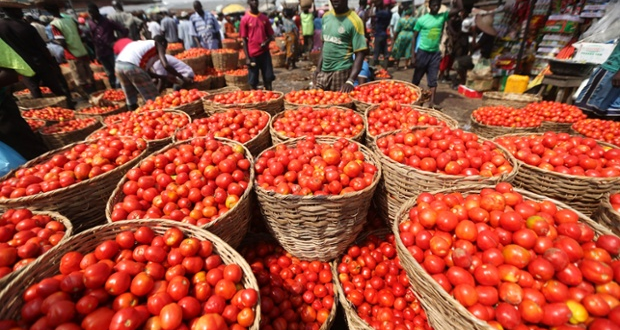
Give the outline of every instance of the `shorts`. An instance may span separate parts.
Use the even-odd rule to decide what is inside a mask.
[[[339,91],[349,78],[351,73],[351,69],[347,69],[345,70],[328,72],[322,71],[318,72],[316,79],[316,88],[328,91]]]
[[[253,66],[249,66],[248,71],[248,83],[254,88],[258,85],[259,79],[259,71],[262,72],[263,84],[270,83],[276,79],[273,69],[272,59],[269,52],[265,52],[255,57],[251,57],[251,60],[257,65]]]
[[[415,67],[412,82],[414,85],[418,85],[425,74],[426,74],[427,78],[427,87],[431,88],[433,87],[437,87],[437,80],[439,71],[439,67],[442,59],[441,52],[428,52],[420,49],[416,52]]]

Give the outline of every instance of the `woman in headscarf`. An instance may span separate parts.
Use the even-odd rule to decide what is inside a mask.
[[[395,30],[395,43],[392,49],[392,56],[396,61],[396,68],[399,69],[400,59],[404,57],[406,61],[405,65],[405,69],[407,69],[409,61],[411,57],[411,52],[412,40],[415,32],[413,31],[417,18],[412,15],[412,8],[404,10],[403,15],[400,19]]]

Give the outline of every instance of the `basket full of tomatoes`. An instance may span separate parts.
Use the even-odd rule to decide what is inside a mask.
[[[24,90],[17,91],[13,93],[13,95],[17,100],[18,101],[29,99],[33,99],[32,95],[28,89],[24,89]],[[42,86],[40,87],[39,88],[43,98],[55,96],[54,95],[51,90],[47,87]]]
[[[284,110],[284,95],[282,92],[274,91],[252,90],[253,91],[234,90],[208,95],[203,98],[204,109],[206,114],[210,115],[216,112],[223,112],[230,108],[263,110],[267,112],[272,116]]]
[[[159,109],[166,110],[173,110],[185,112],[188,115],[193,119],[202,115],[204,112],[203,104],[201,99],[209,93],[194,88],[192,89],[182,89],[178,91],[172,91],[156,98],[154,101],[148,101],[140,108],[136,110],[138,112],[155,110]]]
[[[477,184],[422,193],[407,201],[400,210],[392,228],[395,234],[398,257],[426,311],[431,325],[438,330],[463,329],[489,330],[504,329],[616,329],[618,325],[618,291],[620,239],[609,230],[581,213],[560,202],[525,190],[515,189],[508,183],[502,182],[494,186]]]
[[[93,132],[103,126],[98,118],[90,117],[92,118],[83,118],[60,122],[49,126],[42,127],[39,132],[46,146],[50,149],[57,149],[72,143],[84,140]]]
[[[538,116],[524,109],[518,109],[501,105],[494,106],[485,106],[474,110],[470,116],[472,131],[477,134],[486,138],[493,138],[502,135],[516,133],[534,133],[539,132],[542,128],[542,119]]]
[[[572,133],[571,126],[578,121],[587,118],[583,111],[576,106],[558,102],[544,101],[529,104],[523,109],[538,116],[543,120],[542,129],[545,131]]]
[[[44,120],[47,125],[52,125],[61,122],[74,119],[75,117],[75,112],[71,110],[60,107],[46,107],[42,108],[25,110],[21,111],[21,115],[25,120],[31,119],[35,119]]]
[[[190,48],[180,53],[175,55],[175,57],[191,67],[195,74],[204,74],[211,61],[211,50],[200,48]]]
[[[408,82],[397,80],[380,80],[359,85],[350,93],[355,105],[356,111],[363,113],[373,104],[378,104],[385,101],[394,100],[401,104],[416,104],[421,98],[422,91],[421,88]]]
[[[594,119],[590,118],[581,120],[573,124],[572,127],[573,132],[568,134],[580,134],[584,136],[592,138],[612,144],[616,146],[620,147],[620,122],[610,120]]]
[[[72,237],[62,244],[49,256],[32,264],[28,273],[23,273],[0,292],[0,299],[6,303],[0,312],[0,323],[14,329],[32,329],[41,324],[51,328],[60,326],[87,329],[145,329],[149,328],[172,329],[241,329],[258,330],[261,312],[258,284],[248,263],[231,247],[215,235],[192,225],[157,219],[130,222],[126,221],[99,226]]]
[[[611,229],[618,235],[620,235],[620,194],[618,191],[614,191],[607,194],[602,198],[598,208],[592,216],[592,218]]]
[[[327,108],[335,106],[353,109],[354,105],[352,100],[348,94],[335,91],[325,91],[318,89],[313,89],[309,90],[292,91],[285,95],[285,101],[284,105],[286,110],[293,110],[303,106],[309,106],[315,108]]]
[[[239,60],[239,51],[231,49],[219,49],[212,51],[212,55],[213,67],[218,70],[223,71],[236,70]]]
[[[67,104],[66,96],[54,96],[50,97],[40,98],[27,99],[23,99],[18,102],[19,109],[22,111],[28,110],[39,109],[49,107],[55,107],[66,108]]]

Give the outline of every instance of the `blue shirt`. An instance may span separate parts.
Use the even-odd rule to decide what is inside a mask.
[[[389,26],[391,21],[392,13],[387,9],[381,9],[383,10],[378,10],[375,15],[375,35],[385,36],[387,34],[387,30]]]
[[[316,17],[314,20],[314,29],[319,31],[322,30],[322,18]]]
[[[369,65],[367,61],[365,60],[363,63],[361,71],[360,69],[360,74],[359,72],[358,77],[362,77],[366,78],[367,82],[370,80],[370,76],[371,76]],[[358,80],[356,78],[356,82],[355,80],[354,84],[356,86],[360,85],[359,84]]]
[[[192,28],[190,34],[193,38],[193,36],[199,37],[202,47],[208,49],[220,49],[220,26],[217,20],[214,15],[209,12],[204,12],[204,16],[201,17],[198,13],[192,14],[189,19],[192,24]]]

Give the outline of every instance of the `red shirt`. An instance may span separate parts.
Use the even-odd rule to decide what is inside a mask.
[[[122,38],[117,41],[116,42],[113,47],[113,51],[115,55],[119,55],[124,48],[130,43],[134,41],[133,40],[128,38]]]
[[[272,27],[267,16],[261,13],[257,15],[255,15],[248,11],[242,18],[240,24],[240,37],[248,39],[248,52],[250,57],[255,57],[269,50],[268,44],[261,48],[260,44],[265,41],[274,34]]]

